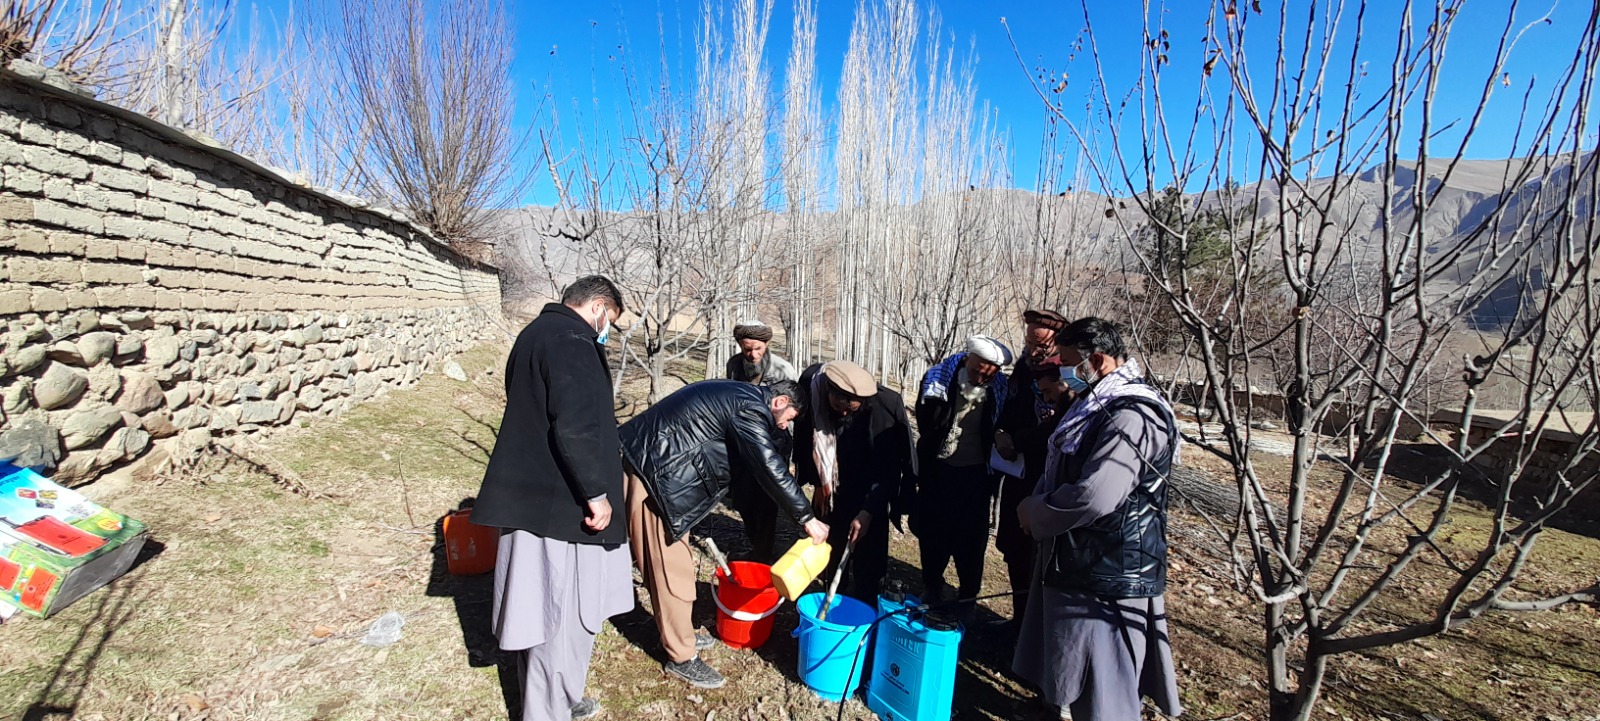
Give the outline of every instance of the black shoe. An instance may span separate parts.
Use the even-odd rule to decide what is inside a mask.
[[[697,631],[695,635],[695,647],[697,651],[707,650],[715,646],[717,642],[708,632],[699,632]]]
[[[695,687],[705,689],[718,689],[725,685],[726,679],[697,656],[683,663],[667,662],[664,666],[664,670],[670,674],[680,677]]]
[[[601,706],[597,700],[591,697],[585,697],[577,704],[571,707],[570,712],[571,718],[574,721],[593,718],[599,714],[601,710]]]

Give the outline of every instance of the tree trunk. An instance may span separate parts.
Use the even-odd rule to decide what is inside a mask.
[[[1291,639],[1285,631],[1284,612],[1286,604],[1268,604],[1266,609],[1267,647],[1267,667],[1269,679],[1270,721],[1311,721],[1320,697],[1321,686],[1325,675],[1328,655],[1319,651],[1314,641],[1303,657],[1305,667],[1293,676],[1289,667]]]
[[[1295,695],[1288,665],[1290,641],[1284,631],[1284,604],[1267,604],[1265,611],[1264,627],[1267,631],[1266,640],[1267,653],[1266,658],[1271,721],[1287,721],[1296,718],[1293,714]]]
[[[165,14],[167,23],[162,41],[163,75],[161,121],[169,126],[178,127],[183,126],[182,109],[183,62],[182,53],[183,32],[186,21],[186,6],[184,0],[168,0]]]
[[[648,404],[653,405],[663,397],[663,390],[665,371],[665,350],[659,346],[647,351],[647,369],[649,380]]]

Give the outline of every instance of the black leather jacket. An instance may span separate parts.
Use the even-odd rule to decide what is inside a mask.
[[[1108,402],[1103,418],[1109,418],[1113,413],[1132,411],[1142,414],[1151,425],[1163,424],[1169,440],[1163,457],[1148,459],[1141,465],[1139,482],[1117,510],[1090,523],[1057,536],[1045,569],[1044,584],[1053,588],[1115,599],[1155,597],[1164,593],[1167,573],[1166,517],[1169,473],[1178,439],[1177,423],[1168,409],[1152,402],[1131,398]],[[1094,448],[1100,434],[1118,431],[1103,419],[1086,431],[1079,448]],[[1083,466],[1078,458],[1067,458],[1059,472],[1060,482],[1075,482]]]
[[[769,388],[731,380],[710,380],[693,383],[673,393],[619,428],[623,457],[640,478],[666,523],[672,538],[679,538],[704,519],[728,492],[731,483],[757,483],[799,523],[804,524],[814,517],[788,466],[780,441],[785,432],[778,427],[769,407],[771,395]]]

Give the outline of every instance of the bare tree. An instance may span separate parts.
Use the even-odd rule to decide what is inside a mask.
[[[387,0],[377,3],[339,0],[323,33],[331,44],[336,78],[327,91],[335,93],[332,113],[321,119],[324,125],[343,124],[335,137],[348,138],[355,144],[342,156],[358,189],[402,209],[449,243],[478,255],[486,255],[502,229],[492,212],[522,186],[516,163],[523,146],[512,125],[513,93],[509,73],[515,37],[499,0]]]
[[[819,290],[823,280],[814,260],[823,249],[825,239],[819,226],[825,217],[825,190],[821,176],[827,128],[823,122],[816,69],[817,0],[795,0],[790,52],[785,74],[782,156],[787,159],[782,176],[784,242],[778,246],[783,254],[783,275],[779,280],[777,297],[789,353],[802,367],[822,354],[812,345],[814,322],[820,321],[818,307],[823,297]]]
[[[68,13],[60,0],[7,0],[0,8],[0,62],[7,63],[13,60],[31,57],[63,72],[70,72],[87,56],[93,55],[113,38],[117,28],[116,18],[120,15],[120,3],[106,2],[94,13],[87,7],[78,8],[76,13]]]
[[[766,3],[743,0],[725,18],[708,2],[700,18],[698,78],[691,93],[676,83],[665,54],[659,59],[659,75],[652,81],[638,75],[626,50],[621,55],[620,73],[627,97],[619,137],[589,136],[573,157],[546,153],[561,199],[557,212],[568,220],[555,227],[582,256],[584,269],[612,276],[626,292],[628,305],[639,317],[623,332],[624,362],[638,362],[649,377],[651,403],[666,393],[670,364],[697,352],[706,353],[708,367],[720,359],[705,340],[726,334],[735,313],[752,309],[762,295],[762,282],[780,263],[766,251],[775,236],[773,207],[781,169],[767,157],[765,139],[773,123],[765,99],[771,81],[760,62],[771,7]]]
[[[1478,82],[1466,86],[1447,44],[1465,3],[1442,1],[1425,8],[1364,2],[1318,5],[1297,13],[1229,0],[1213,4],[1203,56],[1175,65],[1162,17],[1151,12],[1142,41],[1141,74],[1126,103],[1107,90],[1101,52],[1111,41],[1089,29],[1097,125],[1111,136],[1110,148],[1143,148],[1141,153],[1088,153],[1096,180],[1136,207],[1116,215],[1139,272],[1170,306],[1191,340],[1190,357],[1222,426],[1217,442],[1199,444],[1231,464],[1243,502],[1229,532],[1239,584],[1263,606],[1265,664],[1273,720],[1310,719],[1330,665],[1340,656],[1442,633],[1491,612],[1540,610],[1600,596],[1595,579],[1579,579],[1567,591],[1537,598],[1516,586],[1541,533],[1596,476],[1597,337],[1600,333],[1597,157],[1589,147],[1600,35],[1595,13],[1554,78],[1520,81],[1504,72],[1513,50],[1533,26],[1518,23],[1515,4],[1497,21],[1504,35]],[[1228,249],[1214,282],[1204,282],[1181,263],[1167,268],[1139,241],[1152,226],[1184,251],[1195,238],[1188,232],[1232,177],[1254,178],[1234,196],[1243,222],[1227,231]],[[1286,478],[1264,471],[1251,444],[1256,411],[1253,385],[1273,367],[1285,383],[1294,448]],[[1479,546],[1439,538],[1484,464],[1497,471],[1486,487],[1493,524]],[[1462,159],[1488,113],[1517,114],[1511,161],[1490,165]],[[1454,438],[1433,430],[1419,410],[1424,387],[1452,365],[1458,373]],[[1420,430],[1441,459],[1424,478],[1396,479],[1392,462],[1404,429]],[[1479,407],[1480,390],[1494,376],[1515,384],[1519,394],[1489,420]],[[1445,118],[1439,98],[1444,71],[1454,72],[1453,90],[1478,100],[1466,117]],[[1425,599],[1414,582],[1427,561],[1447,569],[1450,579]],[[1158,188],[1170,183],[1191,192],[1173,213],[1157,212]],[[1377,47],[1366,21],[1381,13],[1399,29]],[[1082,137],[1086,128],[1042,85],[1039,94]],[[1402,586],[1428,610],[1408,615],[1391,607]],[[1353,439],[1353,453],[1324,446],[1329,429]],[[1460,183],[1479,188],[1472,212],[1461,213]],[[1332,476],[1332,495],[1314,494],[1315,478]],[[1199,88],[1188,103],[1168,102],[1178,88]],[[1552,458],[1548,444],[1559,437],[1565,450]],[[1565,419],[1572,405],[1589,413]]]
[[[240,18],[233,2],[199,3],[192,0],[166,0],[129,9],[117,0],[98,3],[60,3],[50,0],[7,3],[6,16],[15,19],[13,37],[28,27],[25,55],[62,73],[69,79],[96,92],[100,99],[151,116],[166,124],[206,134],[233,150],[270,162],[279,162],[283,123],[278,123],[283,79],[296,52],[293,24],[281,29],[275,50],[268,50],[260,34],[266,24],[255,17]],[[12,50],[22,50],[24,46],[13,43]]]
[[[834,343],[836,356],[854,359],[885,378],[906,377],[955,349],[962,338],[975,331],[991,331],[1004,315],[1002,297],[994,286],[1006,267],[1000,262],[1013,203],[1001,188],[1010,182],[1004,140],[989,109],[978,104],[972,50],[958,55],[934,11],[920,9],[914,0],[885,0],[858,4],[839,88],[839,115],[834,156],[837,173],[836,211],[831,273],[835,274]]]

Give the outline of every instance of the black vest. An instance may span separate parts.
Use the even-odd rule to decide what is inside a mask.
[[[1166,516],[1169,474],[1178,440],[1176,421],[1167,407],[1143,399],[1125,398],[1110,401],[1095,426],[1087,430],[1078,448],[1094,448],[1101,433],[1119,432],[1107,422],[1113,412],[1136,406],[1156,412],[1165,422],[1169,437],[1168,447],[1162,458],[1144,459],[1139,480],[1127,499],[1116,510],[1086,526],[1070,530],[1049,542],[1052,547],[1044,569],[1044,585],[1057,589],[1115,599],[1155,597],[1164,593],[1167,571]],[[1076,482],[1081,471],[1081,460],[1067,458],[1059,474],[1059,483]]]

